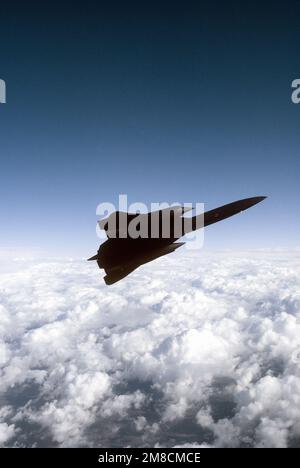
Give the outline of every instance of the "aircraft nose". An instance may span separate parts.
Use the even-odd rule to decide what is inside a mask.
[[[258,197],[254,197],[247,199],[245,199],[245,202],[251,206],[255,205],[255,204],[259,203],[268,197],[266,196],[256,196]]]
[[[259,203],[269,197],[265,196],[259,196],[257,197],[256,198],[256,202],[254,203]]]

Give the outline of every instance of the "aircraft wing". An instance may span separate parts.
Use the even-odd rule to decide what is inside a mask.
[[[181,205],[175,205],[170,207],[152,212],[146,213],[128,213],[120,211],[113,212],[107,218],[103,219],[98,222],[100,229],[105,230],[107,238],[111,238],[126,237],[128,232],[128,226],[132,220],[138,217],[142,222],[142,218],[147,217],[147,223],[151,223],[150,218],[159,220],[163,215],[167,215],[176,214],[180,216],[189,211],[192,210],[192,207],[185,207]]]
[[[128,275],[136,269],[142,265],[152,261],[158,258],[169,254],[173,252],[183,245],[184,245],[184,242],[178,242],[169,245],[163,246],[154,250],[147,252],[141,253],[128,262],[120,263],[119,265],[111,267],[107,266],[104,268],[106,275],[104,278],[105,284],[110,285],[122,279]],[[101,263],[99,260],[97,265],[101,268]],[[117,238],[114,242],[118,242]]]

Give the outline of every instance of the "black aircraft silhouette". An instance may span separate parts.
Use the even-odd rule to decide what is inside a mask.
[[[261,196],[236,201],[201,214],[188,218],[181,216],[186,212],[192,209],[181,206],[175,206],[166,209],[144,214],[136,213],[115,212],[99,223],[101,228],[105,230],[108,240],[101,245],[96,255],[88,259],[97,261],[99,267],[105,270],[106,274],[104,278],[105,284],[110,285],[122,279],[142,265],[174,251],[185,243],[183,242],[176,242],[179,238],[192,231],[220,221],[239,213],[264,200],[267,197]],[[143,228],[138,230],[137,227]]]

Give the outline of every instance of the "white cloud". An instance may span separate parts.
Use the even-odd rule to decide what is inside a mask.
[[[3,406],[0,410],[0,447],[10,440],[15,434],[15,428],[14,424],[7,424],[4,420],[9,417],[11,413],[11,409],[7,406]]]
[[[0,389],[4,408],[0,414],[0,441],[1,445],[117,446],[232,446],[283,447],[300,443],[300,274],[299,252],[261,252],[252,253],[222,253],[208,254],[193,252],[179,253],[141,268],[121,282],[109,287],[104,284],[95,264],[81,261],[18,261],[18,267],[0,274]]]
[[[13,425],[9,425],[6,423],[0,423],[0,443],[1,445],[8,441],[14,434],[14,427]]]

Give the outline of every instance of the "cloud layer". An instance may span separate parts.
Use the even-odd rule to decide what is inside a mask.
[[[159,260],[138,270],[120,283],[107,288],[95,264],[82,261],[15,261],[15,269],[0,274],[0,444],[6,446],[152,446],[283,447],[300,445],[300,252],[262,252],[233,254],[229,252],[210,254],[183,252]]]

